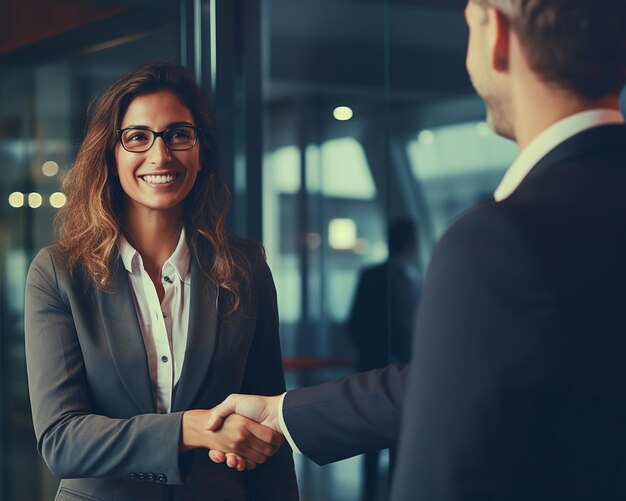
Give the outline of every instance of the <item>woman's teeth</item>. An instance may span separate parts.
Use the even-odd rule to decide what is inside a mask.
[[[142,176],[142,179],[146,182],[153,184],[163,184],[171,182],[175,179],[176,175],[145,175],[147,176]]]

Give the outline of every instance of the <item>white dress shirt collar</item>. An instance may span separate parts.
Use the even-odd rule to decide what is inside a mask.
[[[183,227],[176,247],[173,253],[166,261],[163,266],[162,273],[168,276],[172,271],[176,274],[181,282],[189,285],[190,253],[186,240],[184,227]],[[143,266],[143,262],[141,257],[137,250],[132,246],[122,234],[119,241],[119,252],[124,266],[129,273],[137,273],[138,265]]]
[[[499,202],[505,199],[513,193],[532,169],[544,156],[561,143],[573,136],[587,129],[601,125],[616,124],[624,124],[624,117],[619,111],[611,109],[594,109],[572,115],[553,124],[534,138],[518,156],[506,172],[494,194],[495,200]]]

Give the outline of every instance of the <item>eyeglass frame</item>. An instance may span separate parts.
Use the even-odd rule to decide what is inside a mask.
[[[154,145],[158,137],[161,137],[166,148],[172,151],[186,151],[192,149],[197,144],[199,132],[202,128],[186,123],[182,123],[178,124],[174,124],[159,132],[153,130],[146,126],[133,126],[120,129],[116,129],[118,140],[125,151],[132,153],[144,153],[150,150]],[[153,139],[150,145],[146,149],[140,150],[130,150],[126,147],[122,138],[122,134],[128,130],[139,130],[148,131],[153,134]],[[174,148],[168,145],[164,135],[172,129],[173,129],[183,127],[191,129],[194,131],[194,140],[191,146],[183,148]]]

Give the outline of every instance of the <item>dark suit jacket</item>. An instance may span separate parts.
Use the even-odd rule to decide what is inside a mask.
[[[427,274],[418,317],[413,356],[404,401],[401,431],[392,498],[396,500],[485,500],[626,499],[626,227],[626,126],[602,126],[585,131],[559,145],[538,163],[512,196],[501,202],[488,202],[469,212],[452,225],[437,246]],[[347,450],[352,455],[381,440],[377,424],[397,414],[396,397],[378,398],[379,406],[369,406],[374,394],[389,394],[388,374],[382,372],[377,378],[369,377],[370,396],[363,400],[344,382],[337,386],[345,401],[334,416],[313,412],[305,406],[331,387],[300,391],[285,401],[285,422],[304,453],[325,462],[341,458],[343,436],[334,435],[329,428],[342,421],[338,433],[359,433],[362,447]],[[337,446],[329,456],[321,452],[329,442]],[[322,436],[327,440],[311,441],[308,434]]]
[[[250,292],[243,295],[241,308],[229,319],[218,317],[215,305],[225,297],[200,272],[193,256],[191,266],[192,291],[188,340],[182,373],[176,388],[171,414],[156,414],[146,355],[127,273],[119,258],[114,264],[110,283],[105,291],[97,291],[88,275],[78,270],[70,277],[63,254],[58,245],[42,249],[33,262],[27,278],[25,316],[26,354],[33,417],[39,450],[52,472],[62,479],[56,500],[82,499],[107,501],[168,500],[252,500],[299,499],[290,449],[286,445],[265,464],[243,474],[211,462],[203,450],[179,454],[182,412],[188,409],[213,407],[232,392],[275,394],[284,391],[275,292],[270,272],[258,247],[250,244],[239,244],[250,262],[252,272]]]

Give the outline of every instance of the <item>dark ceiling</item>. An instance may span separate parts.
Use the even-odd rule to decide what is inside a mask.
[[[371,96],[382,95],[387,91],[396,99],[428,98],[437,95],[463,94],[472,91],[464,66],[467,31],[463,17],[464,0],[391,0],[388,5],[381,0],[268,0],[265,4],[266,27],[265,41],[270,47],[265,76],[270,82],[271,99],[297,95],[361,94]],[[387,67],[389,88],[385,88]]]

